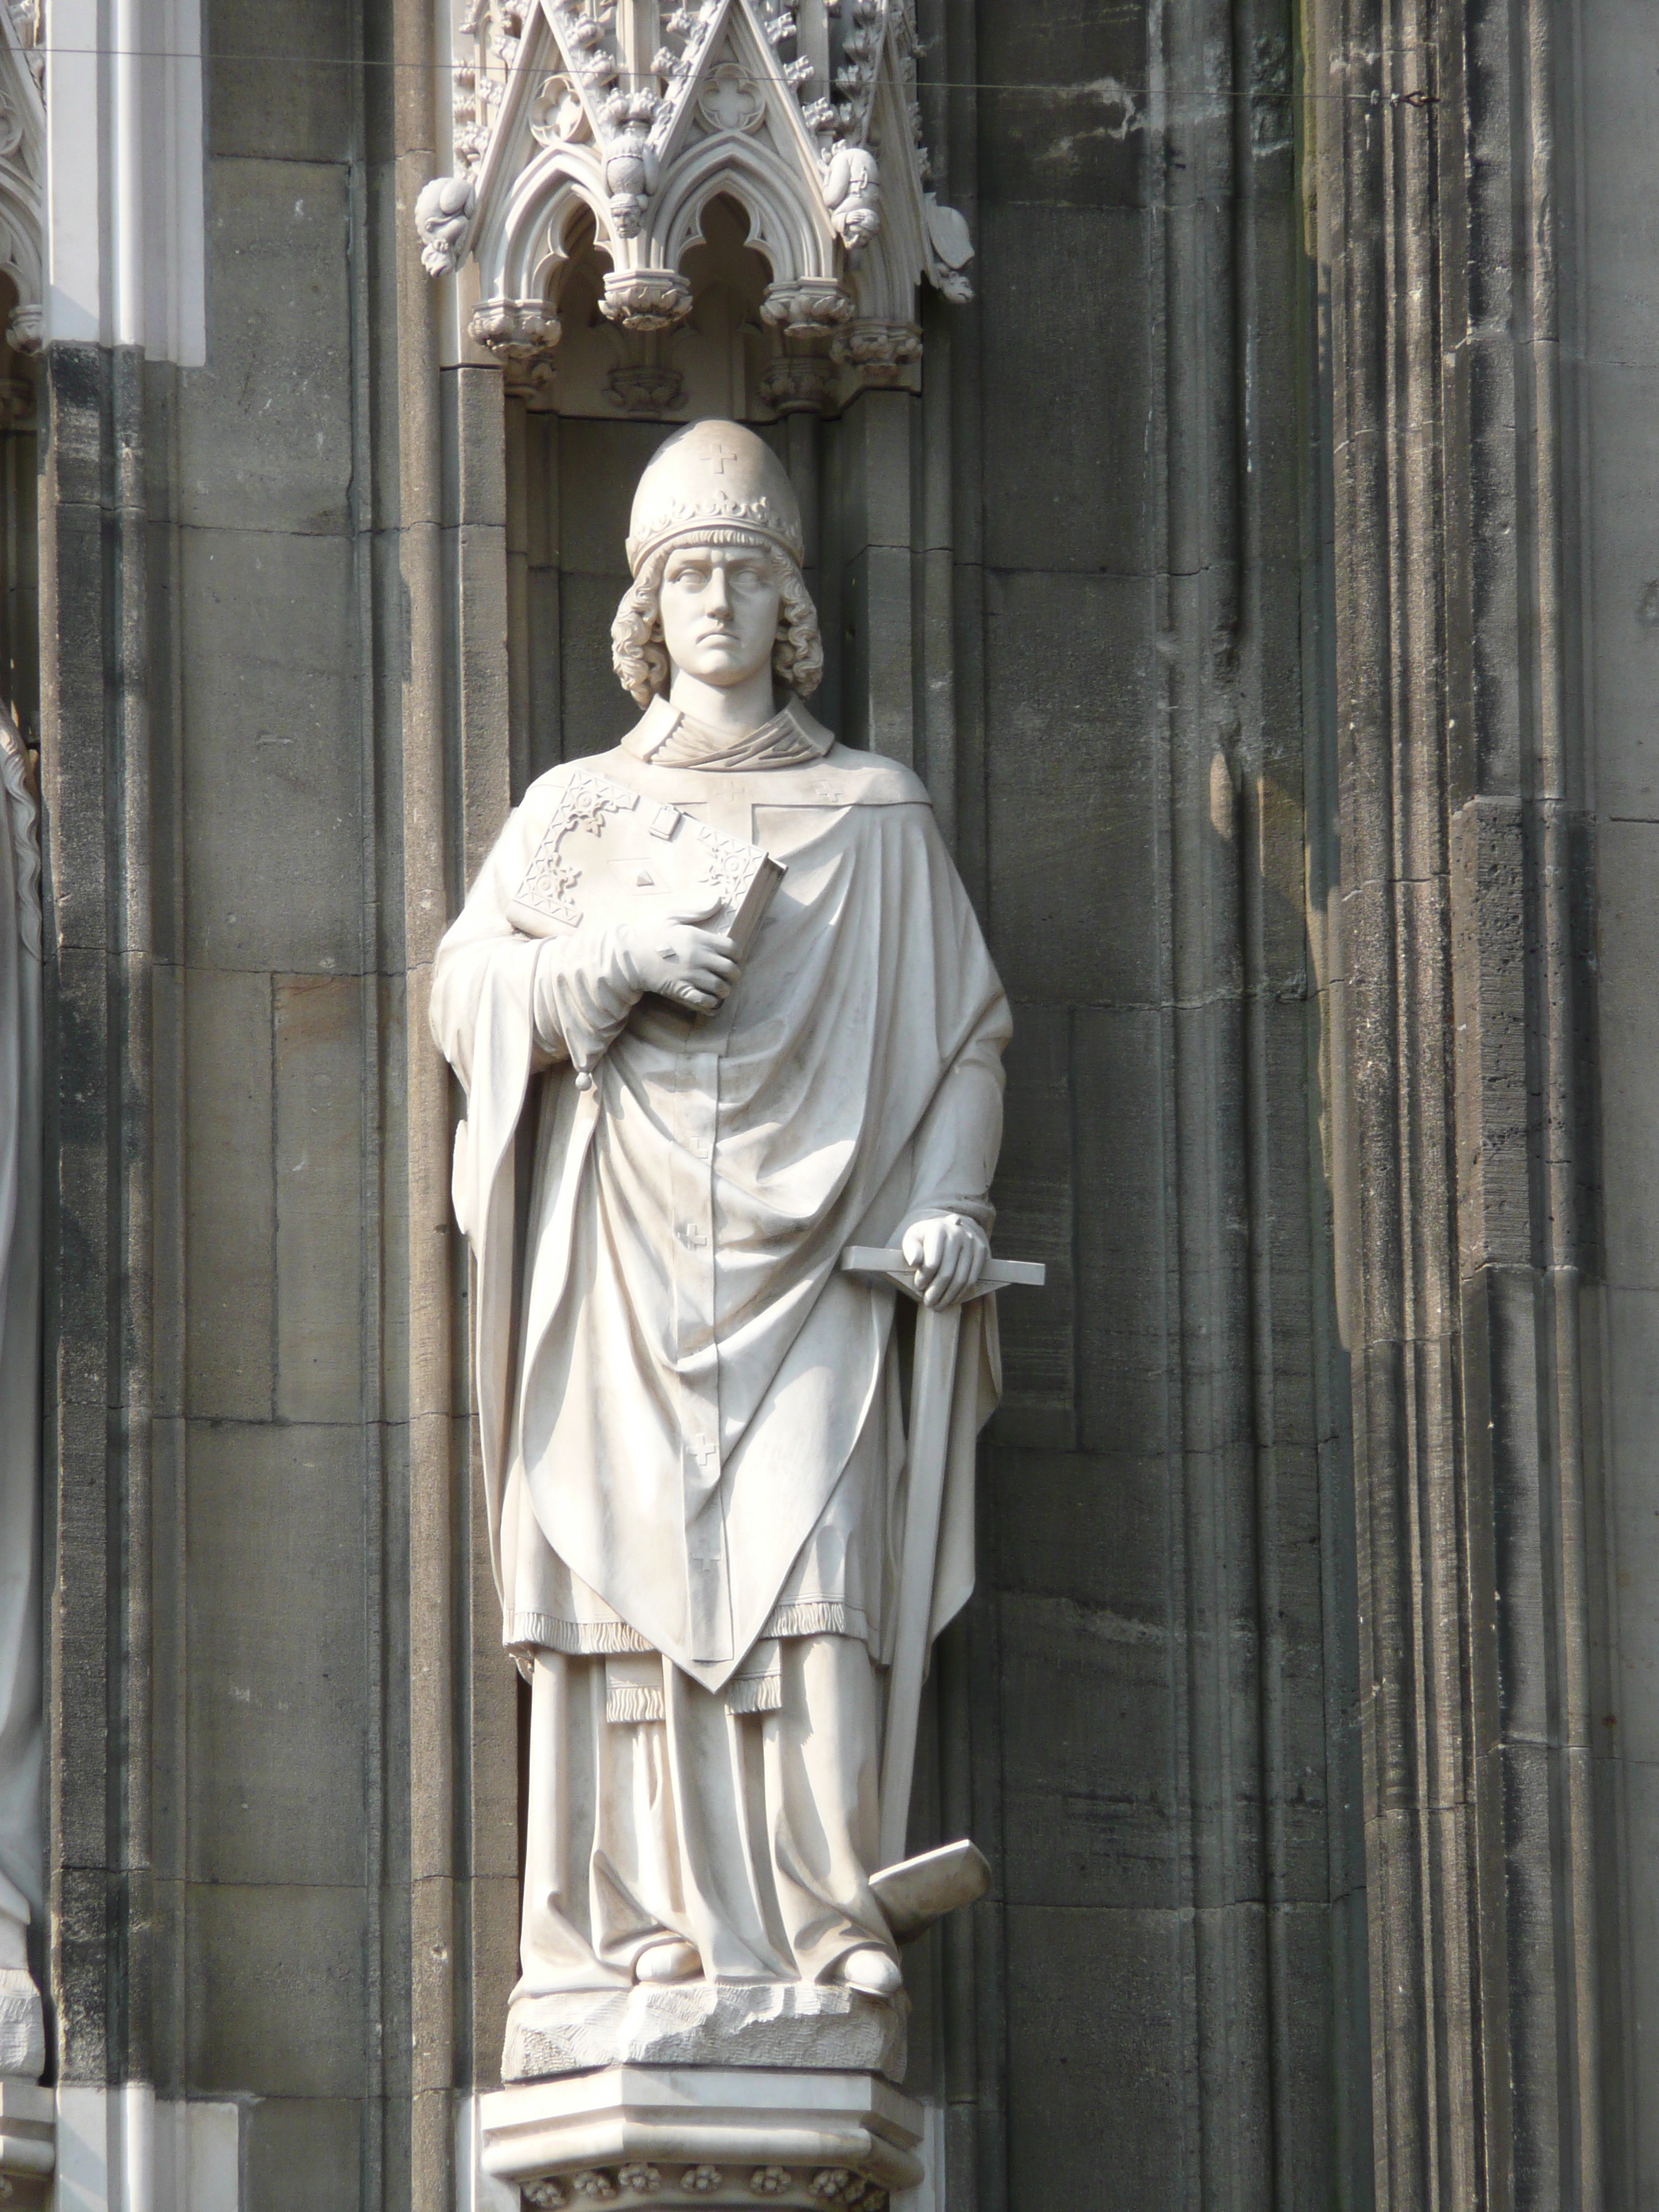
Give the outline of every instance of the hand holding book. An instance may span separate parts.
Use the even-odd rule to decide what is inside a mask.
[[[727,996],[741,969],[735,939],[721,927],[710,926],[722,912],[718,901],[696,908],[680,908],[661,915],[619,925],[613,933],[628,986],[637,998],[652,992],[702,1014],[714,1011]]]
[[[509,921],[526,934],[547,938],[608,927],[620,972],[613,979],[637,998],[650,992],[701,1015],[713,1011],[726,997],[785,870],[760,848],[720,832],[671,804],[654,804],[588,769],[569,774],[542,831],[523,880],[507,903]]]
[[[651,1000],[689,1021],[709,1016],[723,1004],[741,972],[737,947],[722,913],[712,915],[700,904],[605,922],[598,921],[561,941],[548,941],[535,965],[532,1010],[539,1066],[570,1062],[579,1091],[592,1089],[596,1067],[641,1000]]]

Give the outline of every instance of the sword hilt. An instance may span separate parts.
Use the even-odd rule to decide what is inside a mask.
[[[842,1272],[885,1276],[908,1295],[916,1297],[913,1267],[899,1248],[851,1246],[843,1250],[841,1261]],[[1047,1279],[1044,1263],[989,1258],[973,1289],[967,1295],[969,1300],[1000,1288],[1016,1286],[1043,1287]]]

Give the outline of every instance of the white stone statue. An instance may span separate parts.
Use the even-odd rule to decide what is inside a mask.
[[[615,668],[644,716],[615,750],[541,777],[513,814],[435,959],[431,1022],[468,1095],[454,1162],[455,1209],[476,1256],[476,1367],[483,1468],[506,1644],[532,1684],[532,1741],[521,1958],[503,2073],[508,2081],[639,2057],[703,2057],[761,2047],[787,2064],[891,2064],[892,2039],[853,2033],[901,2006],[895,1934],[877,1896],[884,1686],[896,1636],[896,1542],[906,1502],[894,1287],[842,1268],[846,1247],[901,1248],[928,1306],[963,1302],[986,1266],[1008,1011],[975,917],[917,779],[893,762],[840,746],[803,707],[822,667],[795,496],[770,450],[740,426],[704,422],[671,436],[641,478],[627,546],[634,580],[613,624]],[[744,959],[702,906],[529,937],[507,916],[562,797],[582,773],[638,795],[665,836],[683,813],[769,853],[786,871]],[[998,1392],[994,1300],[964,1303],[928,1629],[936,1634],[971,1589],[973,1441]]]
[[[43,1911],[42,1693],[40,1607],[41,1146],[41,915],[37,816],[23,743],[9,716],[0,708],[0,2077],[39,2080],[45,2061],[41,2002],[27,1966],[26,1930]]]

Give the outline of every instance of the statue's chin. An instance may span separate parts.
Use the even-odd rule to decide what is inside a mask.
[[[718,689],[732,689],[755,678],[767,664],[769,654],[758,659],[738,655],[735,651],[729,653],[714,652],[699,654],[696,659],[680,664],[687,674],[704,684]]]

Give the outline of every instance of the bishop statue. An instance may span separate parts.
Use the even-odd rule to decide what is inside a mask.
[[[672,434],[640,478],[626,549],[633,580],[611,626],[615,670],[641,716],[614,750],[549,770],[514,811],[435,959],[431,1022],[468,1098],[453,1169],[454,1205],[476,1258],[475,1352],[484,1484],[506,1647],[532,1685],[531,1758],[520,1972],[509,2021],[507,2079],[526,2073],[523,2037],[641,1988],[675,1984],[895,2002],[902,1984],[894,1929],[877,1892],[884,1698],[899,1623],[896,1554],[908,1478],[894,1285],[842,1267],[848,1247],[900,1248],[922,1303],[963,1310],[927,1629],[937,1634],[971,1589],[974,1437],[999,1390],[994,1300],[973,1297],[987,1261],[1009,1012],[973,912],[918,779],[891,760],[842,746],[806,709],[823,665],[796,497],[771,449],[743,427],[705,421]],[[524,896],[551,831],[605,793],[642,811],[639,835],[672,836],[682,819],[771,860],[782,872],[757,929],[744,938],[708,899],[568,907],[574,925],[541,935],[523,927]]]

